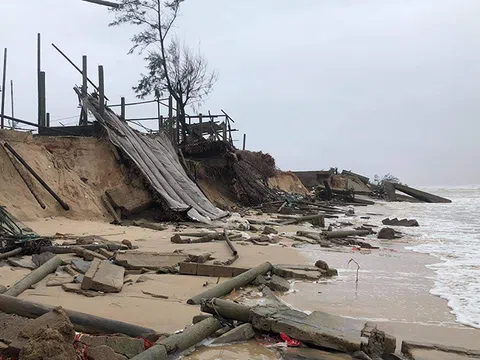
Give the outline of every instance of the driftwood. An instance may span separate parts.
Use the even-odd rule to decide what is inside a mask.
[[[247,285],[257,278],[257,276],[266,274],[273,269],[273,265],[268,262],[266,262],[261,265],[255,268],[249,270],[229,280],[219,284],[212,288],[198,295],[193,297],[187,301],[188,304],[193,305],[198,305],[204,300],[221,297],[229,293],[235,289]]]
[[[54,271],[62,264],[62,260],[59,256],[55,256],[23,278],[16,283],[10,288],[5,292],[5,295],[15,297],[17,296],[34,284],[38,282]]]
[[[220,299],[212,299],[207,301],[202,302],[201,307],[201,311],[215,315],[225,319],[242,321],[243,322],[249,322],[249,317],[250,307],[232,302]]]
[[[109,244],[99,244],[77,245],[63,246],[59,245],[55,246],[56,245],[41,247],[40,252],[50,252],[55,254],[59,254],[76,253],[75,248],[80,248],[88,250],[95,251],[99,249],[105,249],[110,251],[123,250],[128,250],[128,246],[121,244],[107,243]]]
[[[168,354],[174,354],[172,353],[183,351],[193,346],[222,328],[220,321],[213,317],[210,317],[206,319],[186,328],[183,332],[172,335],[160,341],[156,342],[154,346],[134,357],[130,360],[163,360],[167,359]]]
[[[215,232],[216,233],[211,233],[206,235],[199,238],[191,239],[192,238],[187,238],[185,239],[180,236],[182,234],[176,234],[171,238],[171,242],[178,244],[185,244],[204,243],[211,242],[215,240],[223,240],[225,239],[224,234]],[[237,239],[242,237],[241,234],[236,234],[229,237],[232,239]]]
[[[112,334],[119,333],[134,337],[141,336],[151,333],[156,333],[153,329],[143,327],[118,321],[83,313],[71,310],[65,309],[67,314],[77,331],[89,333],[105,333]],[[45,305],[5,295],[0,295],[0,311],[7,313],[30,318],[36,318],[55,309],[56,306]]]
[[[117,224],[121,225],[122,223],[121,218],[113,207],[109,200],[109,199],[106,195],[102,195],[101,198],[103,204],[108,212],[114,219],[114,223]]]
[[[22,248],[17,248],[15,249],[5,253],[1,253],[0,256],[0,260],[9,258],[10,257],[20,254],[23,250]]]

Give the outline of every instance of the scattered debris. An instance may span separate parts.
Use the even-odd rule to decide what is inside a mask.
[[[406,219],[398,220],[397,218],[391,219],[388,218],[381,221],[383,225],[392,226],[398,226],[411,227],[415,227],[419,226],[419,225],[418,221],[414,219],[410,220]]]
[[[102,261],[98,259],[94,259],[91,264],[87,272],[85,273],[84,278],[81,284],[81,289],[86,290],[92,290],[101,291],[105,293],[116,292],[120,292],[123,286],[123,281],[125,270],[123,267],[112,264],[107,261]]]

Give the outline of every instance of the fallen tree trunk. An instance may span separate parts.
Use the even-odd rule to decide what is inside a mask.
[[[134,337],[141,336],[151,333],[156,333],[151,329],[106,318],[96,316],[66,309],[65,310],[67,314],[77,331],[89,333],[106,333],[110,334],[119,333]],[[46,305],[41,304],[9,296],[4,295],[0,295],[0,311],[7,313],[30,318],[36,318],[55,309],[56,306]]]
[[[20,254],[23,250],[22,248],[17,248],[15,249],[5,253],[1,253],[0,256],[0,260],[2,259],[6,259],[13,256]]]
[[[370,234],[370,231],[366,230],[340,230],[338,231],[330,231],[324,232],[321,234],[327,238],[327,239],[334,238],[339,238],[351,236],[365,236]]]
[[[5,293],[5,295],[15,297],[17,296],[34,284],[38,282],[54,271],[62,264],[62,260],[59,256],[55,256],[33,271],[25,277],[16,283],[9,289]]]
[[[202,300],[222,297],[235,289],[246,285],[250,283],[257,278],[257,276],[266,274],[273,269],[273,265],[268,262],[266,262],[255,268],[249,270],[229,280],[219,284],[212,288],[198,295],[193,297],[187,301],[188,304],[193,305],[199,305],[202,301]]]
[[[168,355],[179,351],[183,351],[193,346],[222,328],[220,321],[212,317],[204,320],[185,329],[182,333],[176,334],[158,342],[153,346],[147,350],[132,358],[131,360],[166,360]]]
[[[232,302],[220,299],[212,299],[201,304],[201,311],[215,315],[219,316],[226,319],[242,321],[243,322],[249,322],[250,307]]]

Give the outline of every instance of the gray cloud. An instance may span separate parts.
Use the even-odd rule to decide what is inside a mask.
[[[179,37],[191,45],[200,47],[220,76],[213,94],[201,110],[216,112],[223,108],[234,117],[241,132],[235,137],[239,140],[246,131],[249,149],[267,151],[273,155],[282,169],[318,169],[337,166],[369,175],[391,172],[410,184],[457,184],[480,183],[480,169],[477,165],[480,147],[476,138],[480,131],[480,110],[476,100],[480,94],[480,51],[478,47],[480,4],[473,0],[367,0],[359,1],[337,0],[286,0],[237,1],[203,0],[186,1],[175,30]],[[131,90],[144,66],[141,57],[126,55],[133,28],[108,28],[112,16],[105,8],[75,0],[2,0],[0,6],[3,20],[0,24],[0,48],[9,47],[9,76],[16,84],[16,113],[19,118],[36,121],[36,33],[41,31],[43,38],[43,68],[47,73],[48,107],[53,119],[77,116],[77,100],[71,87],[81,82],[80,75],[63,60],[49,44],[53,41],[80,65],[82,54],[89,54],[89,73],[95,78],[97,64],[105,65],[107,95],[116,103],[122,95],[133,101],[134,95]],[[129,109],[129,116],[148,116],[154,113],[154,106]],[[75,122],[74,117],[61,122]]]

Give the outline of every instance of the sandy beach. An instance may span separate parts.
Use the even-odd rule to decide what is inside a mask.
[[[415,340],[476,349],[480,349],[478,342],[480,331],[458,324],[444,300],[429,293],[432,287],[434,273],[425,266],[439,260],[430,256],[407,251],[404,247],[415,241],[406,239],[379,241],[371,238],[371,243],[380,247],[369,250],[345,247],[324,249],[316,245],[304,245],[294,248],[291,240],[285,238],[278,244],[266,246],[246,245],[236,245],[241,256],[234,265],[249,267],[268,261],[274,264],[314,264],[317,259],[325,260],[330,266],[338,269],[340,275],[331,279],[314,282],[294,281],[291,291],[283,295],[282,299],[295,308],[308,312],[319,310],[353,319],[361,325],[368,321],[374,321],[382,329],[397,337],[398,347],[402,340]],[[152,274],[148,274],[150,281],[130,286],[126,285],[121,293],[89,298],[79,295],[65,292],[59,287],[45,287],[49,277],[43,280],[34,288],[26,291],[19,297],[41,303],[62,306],[66,308],[123,321],[152,328],[160,332],[170,333],[182,329],[191,323],[193,316],[199,314],[199,307],[186,304],[187,299],[216,284],[217,279],[208,277]],[[181,249],[211,252],[216,260],[227,260],[230,254],[224,243],[218,242],[199,244],[174,244],[169,240],[175,230],[173,225],[169,225],[166,231],[158,231],[135,227],[118,226],[100,222],[78,221],[61,218],[47,218],[25,224],[40,234],[51,235],[58,233],[78,235],[100,235],[110,240],[117,241],[128,239],[142,251],[153,252],[169,252]],[[204,349],[191,355],[190,359],[277,359],[275,352],[255,343],[243,344]],[[10,285],[27,274],[30,270],[0,267],[0,280],[6,285]],[[157,299],[145,294],[141,290],[164,294],[169,299]],[[292,232],[303,227],[289,226],[278,230]],[[357,267],[353,262],[347,265],[350,259],[354,259],[360,266],[356,283]],[[128,275],[134,281],[141,275]]]

